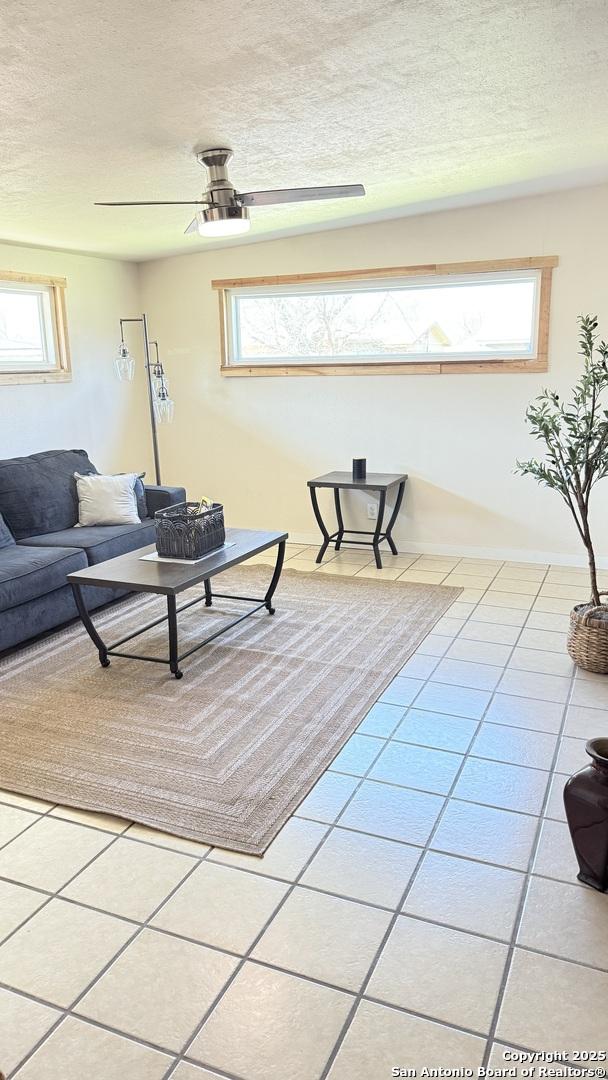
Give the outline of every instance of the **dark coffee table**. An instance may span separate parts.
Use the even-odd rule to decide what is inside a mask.
[[[155,552],[154,545],[88,567],[68,575],[80,617],[99,654],[102,667],[110,666],[110,655],[168,665],[175,678],[180,679],[183,674],[179,666],[182,661],[226,631],[263,608],[273,615],[272,599],[278,583],[283,565],[287,533],[269,532],[229,528],[226,532],[226,546],[211,553],[203,560],[191,563],[142,560],[141,556]],[[110,645],[105,644],[95,627],[85,604],[82,592],[84,585],[166,595],[167,599],[167,613]],[[180,655],[178,647],[177,613],[203,601],[207,607],[212,605],[214,595],[219,598],[233,599],[254,604],[253,608],[203,639]],[[211,578],[276,545],[276,563],[269,586],[263,599],[211,592]],[[164,621],[168,621],[169,657],[164,659],[121,651],[119,647]],[[177,595],[204,582],[205,593],[177,608]]]
[[[377,568],[382,569],[381,555],[379,545],[384,539],[388,542],[391,552],[397,556],[398,550],[391,536],[402,502],[408,474],[368,473],[364,479],[354,479],[351,472],[335,471],[308,481],[313,511],[323,537],[323,541],[316,559],[317,564],[321,562],[329,544],[335,541],[335,550],[339,551],[343,544],[372,546]],[[348,529],[344,528],[340,499],[340,489],[370,490],[379,491],[379,503],[376,527],[374,531]],[[333,488],[338,530],[330,535],[325,525],[319,508],[316,491],[317,488]],[[383,530],[383,521],[388,493],[397,487],[394,506],[385,530]],[[345,534],[371,537],[371,540],[358,540],[345,538]]]

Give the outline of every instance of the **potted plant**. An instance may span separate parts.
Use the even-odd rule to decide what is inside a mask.
[[[584,360],[584,371],[574,388],[572,402],[564,403],[557,393],[545,389],[528,408],[526,416],[533,435],[545,446],[544,460],[517,461],[517,470],[520,474],[533,476],[539,483],[557,491],[565,501],[572,515],[587,553],[590,576],[590,600],[575,606],[571,614],[567,648],[571,658],[581,667],[589,671],[608,673],[608,605],[600,601],[603,594],[598,588],[596,560],[589,524],[589,509],[591,493],[596,483],[608,474],[608,400],[603,396],[608,388],[608,345],[603,341],[597,343],[597,316],[579,316],[581,352]]]

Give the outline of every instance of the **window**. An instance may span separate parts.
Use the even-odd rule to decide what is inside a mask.
[[[22,274],[0,271],[0,382],[65,381],[71,377],[67,339],[64,292],[66,285],[65,279]]]
[[[495,263],[455,264],[329,274],[213,282],[220,295],[223,374],[336,374],[502,370],[545,370],[547,366],[548,310],[552,268],[558,260],[544,257]]]

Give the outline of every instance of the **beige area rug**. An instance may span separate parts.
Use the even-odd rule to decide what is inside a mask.
[[[183,662],[184,678],[176,681],[164,666],[113,657],[110,668],[101,669],[94,646],[79,623],[0,662],[0,788],[80,808],[109,813],[191,839],[251,854],[262,854],[400,668],[462,590],[446,587],[285,570],[275,597],[276,615],[261,611]],[[94,618],[107,643],[164,613],[164,598],[139,595]],[[181,650],[245,609],[243,603],[217,599],[210,610],[198,605],[179,616]],[[264,595],[271,567],[254,565],[229,571],[214,581],[218,591],[257,596]],[[136,652],[167,656],[166,623],[126,646]]]

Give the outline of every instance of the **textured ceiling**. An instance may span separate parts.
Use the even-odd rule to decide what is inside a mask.
[[[608,176],[608,76],[604,58],[608,44],[607,0],[275,0],[255,0],[239,5],[220,0],[39,0],[3,0],[0,17],[0,235],[2,239],[141,259],[164,253],[210,246],[212,242],[181,235],[191,216],[188,207],[107,209],[93,207],[94,200],[199,198],[206,176],[191,154],[195,147],[229,145],[236,151],[230,174],[238,190],[360,181],[367,187],[367,198],[253,210],[251,238],[399,214],[500,188],[501,196]]]

